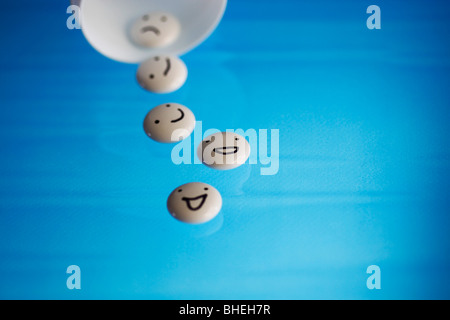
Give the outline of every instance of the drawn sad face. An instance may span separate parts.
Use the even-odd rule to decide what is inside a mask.
[[[206,165],[214,169],[223,170],[229,170],[238,167],[246,162],[250,154],[250,146],[245,138],[235,133],[229,132],[222,132],[213,134],[204,139],[197,149],[198,158]]]
[[[162,12],[152,12],[139,17],[133,25],[131,29],[131,37],[136,44],[143,47],[154,48],[160,48],[168,46],[174,42],[178,38],[181,29],[180,24],[174,16],[168,13]]]
[[[222,205],[222,199],[220,193],[213,187],[207,184],[198,182],[191,182],[183,185],[175,189],[168,198],[167,203],[167,207],[170,214],[176,219],[186,223],[197,224],[204,223],[213,219],[220,212]]]

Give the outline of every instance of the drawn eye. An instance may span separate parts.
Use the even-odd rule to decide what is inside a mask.
[[[235,138],[236,141],[240,140],[238,139],[240,138]]]
[[[156,119],[155,124],[159,124],[160,122],[161,121],[157,120]]]
[[[172,105],[168,104],[167,103],[166,107],[170,107]]]
[[[154,75],[152,74],[150,74],[149,77],[150,79],[154,79]]]
[[[179,189],[178,192],[182,192],[182,189]]]
[[[204,189],[205,191],[209,190],[206,186]]]
[[[160,57],[158,56],[154,58],[155,61],[159,61],[160,59]]]

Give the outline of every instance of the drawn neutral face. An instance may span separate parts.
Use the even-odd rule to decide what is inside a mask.
[[[146,116],[144,120],[144,129],[147,135],[152,139],[159,142],[168,143],[180,141],[188,137],[192,132],[195,126],[195,117],[191,110],[181,104],[173,103],[166,103],[153,108]]]
[[[162,12],[152,12],[139,17],[133,25],[131,29],[131,37],[136,44],[143,47],[154,48],[159,48],[168,46],[174,42],[178,38],[181,29],[180,24],[176,17],[168,13]]]
[[[213,134],[204,139],[197,149],[198,158],[206,165],[214,169],[223,170],[229,170],[238,167],[246,162],[250,154],[250,146],[245,138],[237,134],[229,132],[222,132]]]
[[[137,71],[137,80],[141,87],[151,92],[158,93],[169,93],[178,90],[186,81],[188,72],[186,66],[182,60],[175,56],[156,56],[147,60],[140,65]]]
[[[168,211],[173,217],[180,221],[192,224],[198,224],[207,222],[213,219],[220,212],[222,205],[222,198],[219,192],[213,187],[207,184],[199,182],[191,182],[183,185],[175,189],[169,196],[167,202]]]

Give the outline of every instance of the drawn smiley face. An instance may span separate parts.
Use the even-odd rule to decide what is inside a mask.
[[[160,48],[168,46],[174,42],[179,36],[181,28],[178,19],[174,16],[165,12],[152,12],[139,17],[132,26],[130,31],[131,37],[136,44],[143,47],[154,48]]]
[[[175,103],[166,103],[153,108],[146,116],[144,120],[144,129],[147,135],[152,139],[159,142],[170,143],[180,141],[188,137],[192,132],[195,126],[195,117],[191,110],[181,104]]]
[[[229,170],[240,166],[246,162],[250,154],[250,146],[247,140],[243,137],[235,133],[229,132],[221,132],[219,133],[213,134],[204,139],[197,149],[198,158],[206,165],[214,169],[223,170]]]
[[[182,60],[175,56],[156,56],[147,60],[140,65],[137,71],[137,80],[141,87],[151,92],[158,93],[169,93],[178,90],[186,81],[188,72],[186,66]]]
[[[220,212],[222,205],[222,198],[219,192],[213,187],[207,184],[199,182],[191,182],[183,185],[175,189],[169,196],[167,202],[167,207],[170,214],[175,218],[180,221],[192,224],[198,224],[207,222],[213,219]]]

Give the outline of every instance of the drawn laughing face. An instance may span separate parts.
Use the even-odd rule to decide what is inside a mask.
[[[131,29],[131,36],[134,42],[139,46],[151,48],[160,48],[168,46],[174,42],[178,38],[181,29],[180,24],[174,16],[168,13],[162,12],[152,12],[139,17],[133,25]]]
[[[214,169],[223,170],[229,170],[238,167],[246,162],[250,154],[250,146],[245,138],[237,134],[230,132],[222,132],[213,134],[204,139],[197,149],[198,158],[206,165]]]
[[[156,56],[147,60],[140,65],[137,71],[137,80],[141,87],[151,92],[158,93],[168,93],[179,89],[186,81],[188,72],[186,66],[182,60],[175,56]]]
[[[207,222],[213,219],[220,212],[222,205],[222,199],[220,193],[213,187],[207,184],[198,182],[191,182],[183,185],[175,189],[168,198],[167,205],[169,212],[174,218],[183,222],[194,224],[198,224]]]
[[[155,141],[166,143],[176,142],[187,138],[192,132],[195,126],[195,117],[191,110],[181,104],[173,103],[166,103],[153,108],[147,115],[144,120],[144,129],[147,135]]]

